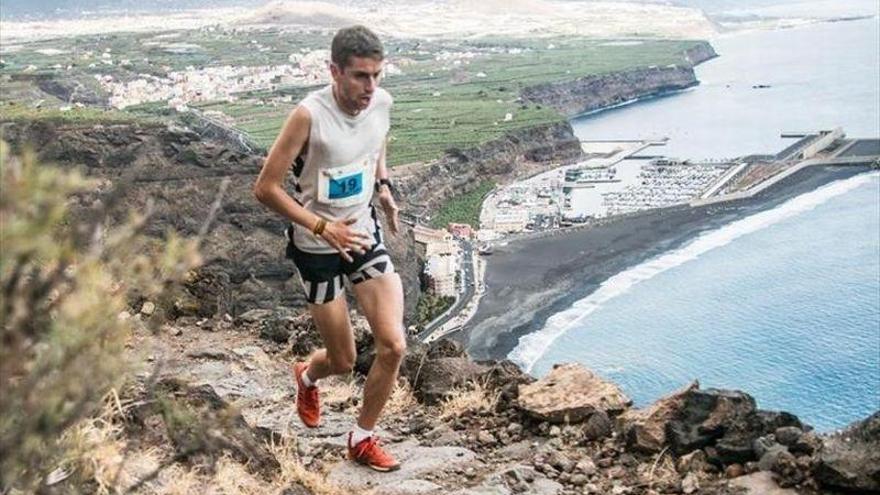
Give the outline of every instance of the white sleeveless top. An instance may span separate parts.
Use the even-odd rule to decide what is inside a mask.
[[[296,161],[293,168],[296,184],[294,199],[307,209],[330,221],[339,221],[357,217],[354,229],[374,237],[379,226],[372,214],[370,203],[373,194],[377,163],[390,126],[391,95],[382,88],[376,88],[368,107],[355,116],[348,115],[340,109],[334,98],[331,85],[307,95],[300,104],[309,110],[311,117],[310,135],[306,149]],[[294,224],[294,244],[302,251],[321,254],[329,254],[338,252],[323,240],[313,235],[310,229]]]

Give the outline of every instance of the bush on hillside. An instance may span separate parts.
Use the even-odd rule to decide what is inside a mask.
[[[197,241],[182,239],[170,233],[161,242],[147,237],[142,233],[149,216],[149,208],[120,225],[109,225],[105,207],[91,215],[72,215],[68,204],[92,193],[97,184],[75,172],[39,165],[31,154],[11,157],[4,143],[0,142],[1,193],[0,198],[0,345],[0,492],[37,490],[48,474],[72,462],[64,447],[63,436],[85,418],[97,412],[104,396],[122,384],[132,371],[124,352],[124,345],[131,332],[134,318],[124,318],[129,304],[145,300],[161,301],[198,262]]]

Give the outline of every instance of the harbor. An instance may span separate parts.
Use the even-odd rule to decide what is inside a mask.
[[[842,128],[805,133],[782,133],[783,137],[798,140],[775,155],[750,155],[732,159],[693,161],[643,153],[650,148],[662,147],[667,140],[581,142],[588,159],[576,164],[552,170],[523,181],[496,189],[486,199],[481,210],[479,235],[481,240],[496,241],[520,234],[536,233],[585,224],[622,214],[686,204],[696,205],[709,204],[748,197],[805,167],[820,165],[869,165],[880,159],[880,143],[875,139],[848,139]]]
[[[559,267],[560,258],[553,254],[555,244],[563,245],[562,252],[569,252],[570,236],[588,236],[580,256],[597,257],[601,265],[614,261],[610,274],[631,264],[616,254],[631,251],[634,246],[675,243],[697,231],[703,220],[728,210],[741,214],[754,211],[756,205],[775,203],[797,193],[814,189],[818,184],[880,166],[880,139],[849,139],[841,128],[808,133],[784,134],[798,140],[774,155],[749,155],[733,160],[690,162],[658,156],[637,157],[637,153],[663,145],[663,141],[634,141],[602,143],[605,148],[627,146],[607,156],[593,158],[571,166],[559,168],[495,191],[484,203],[481,221],[487,214],[517,210],[527,219],[522,230],[502,232],[481,226],[475,233],[487,253],[500,252],[501,258],[494,254],[492,264],[502,263],[506,268],[500,271],[515,273],[516,283],[506,275],[497,280],[486,276],[487,263],[472,252],[465,262],[476,288],[464,290],[450,309],[418,335],[419,340],[430,341],[466,330],[471,343],[488,333],[498,336],[471,349],[490,355],[506,355],[498,349],[512,350],[511,336],[500,330],[499,325],[516,329],[519,325],[507,321],[509,315],[498,313],[497,308],[505,306],[512,293],[525,290],[536,303],[552,297],[544,288],[546,283],[524,275],[522,259],[530,259],[528,271],[543,272],[534,253],[515,257],[513,245],[523,247],[523,242],[544,254],[561,276],[553,293],[566,292],[564,280],[583,270],[582,262],[573,261],[569,273]],[[577,211],[565,202],[566,195],[582,191],[604,205],[618,206],[573,223],[566,212]],[[637,172],[626,168],[631,161],[638,166]],[[600,149],[599,143],[589,143],[593,150]],[[517,260],[507,266],[510,256]],[[480,299],[488,299],[486,308]],[[616,187],[618,192],[603,190]]]

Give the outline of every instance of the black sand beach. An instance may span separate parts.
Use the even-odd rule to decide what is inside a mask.
[[[598,226],[516,241],[495,249],[495,253],[488,258],[485,280],[487,292],[482,298],[476,314],[464,330],[452,336],[465,344],[471,356],[477,359],[503,359],[515,348],[520,337],[542,328],[549,317],[596,290],[603,281],[632,266],[685,244],[700,234],[762,211],[771,209],[794,197],[808,192],[828,183],[868,171],[864,166],[843,167],[817,166],[804,169],[751,198],[734,202],[693,208],[682,206],[650,211],[620,218]]]

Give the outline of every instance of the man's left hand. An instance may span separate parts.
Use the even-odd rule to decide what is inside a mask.
[[[389,188],[384,185],[380,187],[378,195],[379,202],[385,213],[387,222],[392,233],[396,234],[399,230],[399,220],[398,218],[399,208],[396,203]]]

